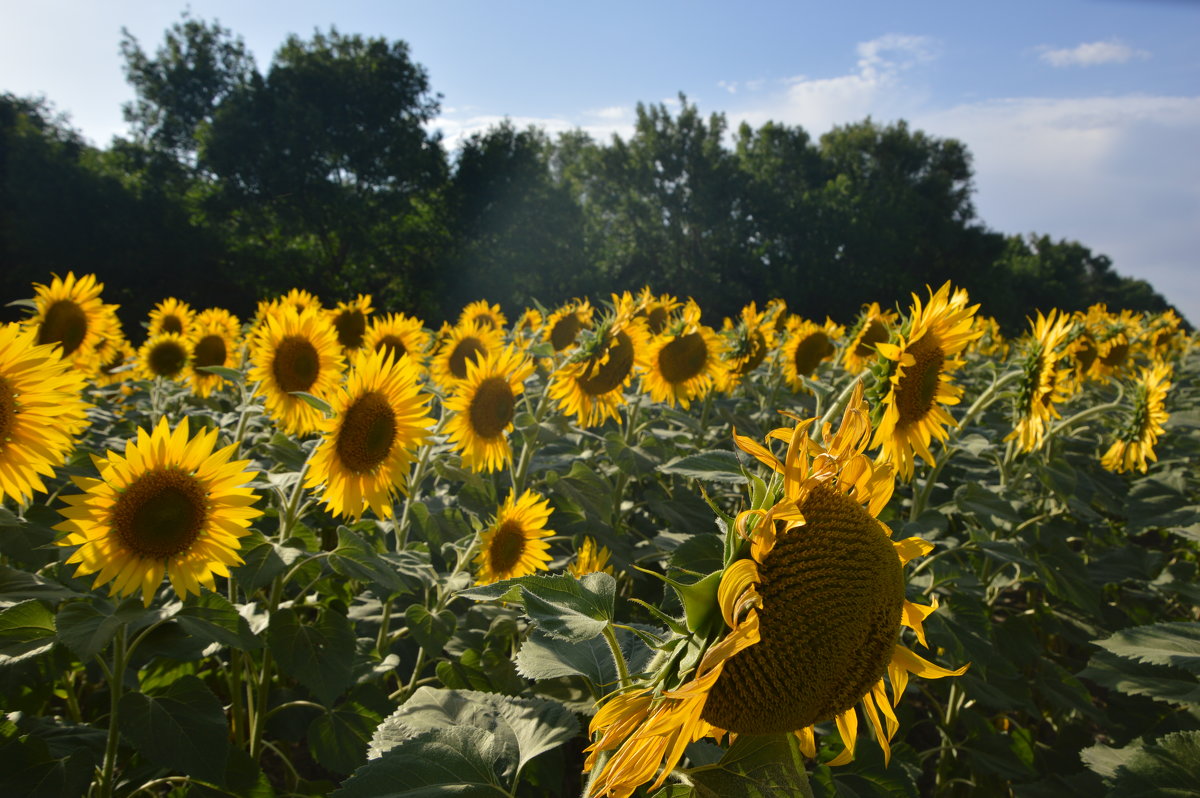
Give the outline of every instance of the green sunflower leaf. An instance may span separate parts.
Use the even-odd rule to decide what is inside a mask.
[[[308,728],[307,736],[310,753],[319,764],[337,773],[348,774],[367,762],[367,748],[374,730],[380,723],[380,717],[369,709],[355,702],[348,701],[339,705],[336,709],[328,710],[314,718]]]
[[[511,743],[511,732],[499,733],[472,726],[454,726],[426,731],[399,743],[380,757],[359,768],[330,798],[338,798],[495,798],[511,796],[501,774],[506,765]]]
[[[301,683],[328,706],[354,681],[353,667],[355,648],[355,634],[347,617],[327,608],[321,608],[314,621],[302,620],[298,612],[290,607],[275,611],[271,616],[268,631],[268,645],[281,670]]]
[[[1180,667],[1196,675],[1200,675],[1200,622],[1177,622],[1146,625],[1119,631],[1107,639],[1094,641],[1099,646],[1117,655],[1145,663]]]
[[[332,415],[332,407],[324,400],[316,396],[306,392],[298,391],[291,391],[290,395],[300,399],[315,409],[327,416]]]
[[[0,666],[36,656],[49,650],[55,642],[55,616],[40,600],[30,599],[0,610]]]
[[[241,383],[243,379],[243,374],[239,370],[223,366],[215,366],[195,366],[195,370],[215,375],[236,383]]]
[[[577,579],[568,575],[533,575],[506,580],[458,592],[459,596],[479,600],[500,600],[520,604],[543,632],[553,637],[573,642],[580,642],[599,636],[607,624],[614,620],[616,580],[610,575],[599,571]]]
[[[200,595],[190,599],[177,613],[176,620],[183,629],[191,635],[206,640],[211,640],[233,648],[249,651],[262,648],[263,643],[252,631],[247,620],[240,615],[236,607],[221,595],[210,591],[202,591]]]
[[[407,607],[404,613],[410,631],[427,655],[435,657],[440,655],[446,643],[453,635],[457,626],[457,617],[452,611],[444,609],[435,614],[422,605],[414,604]]]
[[[1118,795],[1124,798],[1156,798],[1160,796],[1200,796],[1200,731],[1174,732],[1147,744],[1135,743],[1120,749],[1111,749],[1099,744],[1081,752],[1081,757],[1090,768],[1112,783],[1113,789],[1110,795]]]
[[[160,693],[152,696],[132,691],[121,697],[119,704],[121,733],[142,755],[157,765],[211,782],[221,783],[224,778],[228,753],[228,729],[223,708],[218,698],[195,676],[185,675],[170,684]]]
[[[674,458],[657,468],[660,472],[698,479],[704,482],[722,482],[734,484],[743,484],[749,481],[743,472],[741,464],[736,454],[728,450],[719,449],[699,452]]]
[[[784,795],[805,796],[811,794],[805,767],[794,736],[790,734],[772,735],[742,735],[729,749],[718,763],[690,769],[686,772],[693,785],[695,798],[765,798]]]

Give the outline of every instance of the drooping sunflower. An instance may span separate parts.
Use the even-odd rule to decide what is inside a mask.
[[[424,355],[429,346],[430,334],[425,328],[422,320],[401,313],[396,313],[378,317],[371,322],[364,335],[362,344],[364,349],[392,355],[397,360],[406,357],[422,372]]]
[[[37,330],[22,328],[18,323],[0,324],[0,503],[7,496],[20,503],[28,501],[35,491],[44,493],[48,491],[40,477],[53,477],[55,466],[61,466],[75,446],[75,438],[87,425],[86,411],[89,406],[81,397],[85,376],[62,358],[57,344],[37,344]]]
[[[498,510],[493,524],[482,533],[479,550],[475,557],[476,569],[476,584],[483,585],[506,579],[528,575],[540,570],[548,570],[548,563],[553,559],[548,552],[550,546],[544,539],[553,535],[554,531],[544,528],[552,511],[547,500],[531,490],[526,490],[518,499],[511,492]]]
[[[161,333],[174,333],[186,338],[191,335],[192,327],[196,314],[189,304],[178,299],[171,297],[159,302],[150,313],[147,337],[152,338]]]
[[[543,340],[550,343],[556,352],[561,352],[576,342],[581,331],[591,328],[594,310],[588,301],[576,299],[562,306],[548,317],[542,327]]]
[[[1140,373],[1133,392],[1133,411],[1127,421],[1119,431],[1116,440],[1101,458],[1103,468],[1116,472],[1125,472],[1135,469],[1145,474],[1148,469],[1147,460],[1158,461],[1153,449],[1169,416],[1165,408],[1165,401],[1171,386],[1172,366],[1160,361],[1142,369]]]
[[[686,409],[692,401],[706,396],[713,388],[726,366],[720,358],[721,344],[715,332],[710,327],[700,324],[700,308],[690,299],[683,309],[680,318],[661,334],[653,338],[649,346],[641,387],[655,401],[668,403],[672,407],[678,404]]]
[[[160,333],[148,338],[138,350],[138,376],[143,379],[151,379],[160,378],[179,381],[185,379],[190,373],[191,348],[189,340],[178,333]]]
[[[209,308],[198,314],[192,327],[193,332],[191,341],[192,365],[189,381],[195,394],[205,398],[211,395],[212,391],[226,384],[227,380],[219,375],[197,370],[202,367],[217,367],[238,368],[240,364],[240,342],[241,324],[233,314],[221,308]]]
[[[1066,342],[1073,323],[1070,315],[1052,310],[1048,316],[1043,316],[1040,310],[1036,321],[1031,321],[1032,332],[1016,403],[1018,419],[1012,432],[1004,440],[1017,439],[1021,451],[1032,452],[1040,448],[1051,419],[1061,417],[1056,405],[1069,399],[1074,391],[1071,384],[1072,371],[1069,367],[1059,368],[1066,354]]]
[[[743,308],[737,322],[726,318],[721,335],[724,345],[722,356],[727,366],[721,373],[717,388],[723,392],[732,391],[744,378],[755,370],[775,348],[775,330],[765,311],[759,312],[755,303],[751,302]]]
[[[730,533],[742,536],[723,569],[685,588],[689,636],[685,642],[669,641],[673,649],[652,687],[619,694],[600,709],[590,724],[593,740],[584,770],[595,768],[600,752],[617,749],[593,781],[589,795],[627,798],[639,786],[653,779],[649,792],[661,786],[681,759],[687,744],[706,736],[792,733],[807,757],[817,754],[813,725],[833,719],[845,748],[829,765],[852,760],[861,709],[887,759],[898,722],[894,711],[912,674],[932,678],[962,674],[967,669],[949,670],[927,661],[899,642],[902,627],[908,627],[925,647],[923,620],[937,608],[907,601],[903,565],[933,548],[918,537],[892,542],[890,530],[876,518],[891,496],[894,480],[891,464],[874,464],[864,455],[872,429],[860,386],[855,390],[836,435],[826,427],[823,444],[809,437],[814,419],[769,435],[789,442],[782,462],[759,443],[737,435],[737,445],[782,475],[782,489],[765,504],[740,513]],[[703,610],[703,595],[714,587],[718,614]],[[679,662],[699,656],[695,670],[680,680]],[[702,652],[691,650],[701,638],[709,641]]]
[[[848,336],[848,340],[842,355],[842,364],[845,370],[852,374],[859,374],[878,356],[875,348],[876,344],[888,341],[893,326],[899,318],[895,311],[884,311],[876,301],[864,307]]]
[[[649,341],[644,319],[632,317],[628,312],[621,311],[601,322],[593,332],[585,336],[578,351],[555,371],[548,387],[550,397],[554,399],[564,414],[575,416],[580,427],[587,428],[600,426],[609,418],[620,421],[619,407],[625,402],[625,390],[631,383],[635,370],[645,368]]]
[[[822,325],[796,316],[788,321],[784,342],[780,348],[780,356],[784,378],[792,390],[798,392],[806,389],[804,378],[811,378],[821,363],[831,359],[836,351],[834,343],[840,336],[840,328],[829,319]]]
[[[359,294],[356,299],[338,303],[335,309],[328,311],[331,322],[336,330],[339,342],[346,354],[359,349],[363,344],[369,316],[373,311],[371,295]]]
[[[92,373],[98,359],[96,348],[107,326],[107,315],[115,311],[116,306],[105,305],[99,297],[104,285],[97,282],[95,275],[88,274],[76,279],[72,271],[64,279],[54,276],[50,285],[34,283],[36,312],[27,322],[36,332],[36,344],[59,344],[62,357],[69,360],[87,373]]]
[[[127,440],[124,455],[109,451],[104,458],[95,458],[99,479],[74,477],[74,483],[85,493],[64,497],[69,506],[59,512],[67,519],[54,528],[69,533],[57,544],[79,547],[65,562],[78,564],[77,575],[96,574],[93,588],[110,582],[110,595],[129,596],[141,590],[144,605],[149,607],[166,572],[178,597],[199,593],[200,585],[214,590],[214,575],[229,576],[229,567],[243,562],[238,550],[252,520],[263,513],[251,506],[258,498],[247,485],[257,474],[246,469],[250,461],[231,461],[236,445],[213,451],[219,434],[214,427],[190,437],[186,418],[172,431],[164,417],[150,434],[139,428],[136,439]]]
[[[500,330],[488,327],[458,325],[447,329],[445,337],[430,362],[430,376],[437,383],[448,390],[467,377],[469,363],[478,362],[501,349],[503,343]]]
[[[591,573],[602,572],[614,575],[614,566],[609,562],[610,552],[607,547],[600,547],[592,537],[585,536],[576,553],[575,557],[568,566],[568,571],[572,576],[579,578]]]
[[[935,293],[930,289],[930,301],[925,305],[915,293],[909,316],[894,343],[879,343],[875,345],[886,367],[876,387],[881,395],[882,415],[871,447],[881,447],[881,459],[893,462],[900,477],[906,481],[913,476],[916,455],[931,464],[936,462],[928,447],[932,439],[946,440],[946,427],[956,425],[955,419],[942,407],[959,403],[963,389],[952,381],[952,372],[963,365],[961,354],[969,342],[980,335],[973,323],[978,305],[968,306],[968,295],[962,288],[952,291],[947,281]]]
[[[358,518],[370,507],[379,518],[391,517],[394,493],[407,490],[405,483],[415,448],[427,437],[427,429],[435,422],[429,415],[429,396],[418,389],[419,371],[413,359],[378,350],[363,350],[357,354],[345,386],[340,386],[330,399],[333,416],[321,423],[322,440],[313,455],[306,478],[306,487],[320,489],[320,497],[334,515]]]
[[[502,331],[507,324],[507,320],[498,303],[490,305],[487,300],[479,300],[465,306],[460,315],[457,326],[464,327],[479,326],[498,331]]]
[[[464,466],[474,471],[487,473],[501,469],[511,460],[512,452],[506,433],[512,428],[517,396],[524,391],[524,381],[533,373],[534,367],[529,360],[509,346],[488,354],[478,361],[468,360],[466,377],[455,385],[445,404],[445,411],[451,415],[445,426],[449,440],[461,454]]]
[[[255,339],[251,353],[252,366],[249,379],[257,385],[257,392],[264,394],[267,413],[289,434],[304,435],[316,431],[322,418],[322,413],[292,392],[304,392],[327,401],[341,379],[344,361],[334,328],[320,310],[307,310],[301,314],[289,307],[267,316],[263,327]]]

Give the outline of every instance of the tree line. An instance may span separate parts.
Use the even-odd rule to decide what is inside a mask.
[[[704,115],[681,94],[678,106],[639,104],[633,134],[601,142],[579,129],[552,138],[543,130],[502,123],[467,137],[451,152],[430,125],[441,107],[426,70],[412,60],[406,43],[331,31],[287,38],[264,72],[232,30],[185,15],[151,54],[126,30],[120,47],[136,100],[123,108],[130,132],[101,149],[87,144],[45,100],[0,94],[0,292],[21,298],[53,272],[95,272],[106,285],[105,299],[125,306],[124,318],[142,318],[161,297],[178,296],[198,306],[221,305],[247,317],[257,300],[299,286],[331,303],[369,292],[379,307],[418,315],[432,324],[455,317],[464,303],[486,297],[513,313],[537,301],[550,307],[573,296],[599,297],[648,284],[656,291],[694,297],[715,322],[752,300],[782,297],[794,313],[849,322],[864,301],[906,305],[910,291],[949,279],[967,288],[1012,333],[1035,308],[1081,309],[1095,302],[1157,312],[1170,306],[1148,283],[1115,273],[1110,259],[1079,243],[1038,235],[1008,235],[984,227],[974,211],[971,155],[964,143],[869,119],[839,127],[815,139],[801,127],[772,123],[731,131],[723,114]]]

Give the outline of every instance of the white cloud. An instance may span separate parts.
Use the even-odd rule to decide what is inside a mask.
[[[738,90],[738,81],[726,81],[722,80],[717,82],[717,86],[724,89],[731,94],[736,94]]]
[[[1047,46],[1040,48],[1040,59],[1055,67],[1079,66],[1084,67],[1114,63],[1125,63],[1135,58],[1143,59],[1151,57],[1148,52],[1135,49],[1114,39],[1107,41],[1100,41],[1081,44],[1073,48],[1053,49]]]

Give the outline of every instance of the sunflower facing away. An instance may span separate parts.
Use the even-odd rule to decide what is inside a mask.
[[[183,380],[190,372],[190,363],[191,353],[189,341],[179,333],[160,333],[147,339],[138,350],[138,374],[140,378],[152,380],[159,377],[170,380]]]
[[[339,343],[346,353],[359,349],[363,344],[363,340],[368,324],[368,318],[373,311],[371,295],[359,294],[356,299],[346,302],[339,302],[335,309],[328,311],[329,317],[337,333]]]
[[[724,340],[725,347],[722,356],[727,364],[717,388],[723,392],[730,392],[748,375],[756,369],[775,348],[775,330],[765,311],[759,313],[756,303],[752,302],[742,308],[738,322],[726,318],[721,335]]]
[[[97,282],[95,275],[89,274],[76,279],[72,271],[63,279],[55,276],[49,286],[34,283],[36,311],[27,323],[36,330],[36,344],[59,344],[61,356],[90,373],[97,363],[96,348],[106,328],[106,314],[114,311],[116,306],[106,306],[99,297],[104,285]]]
[[[595,540],[589,536],[585,536],[568,568],[568,573],[577,578],[596,572],[604,572],[614,576],[614,566],[609,562],[610,552],[607,547],[599,547]]]
[[[421,370],[425,351],[429,348],[430,335],[421,320],[402,313],[395,313],[375,318],[368,327],[363,338],[363,347],[369,350],[390,353],[394,359],[398,360],[406,356]]]
[[[884,311],[877,302],[873,302],[863,308],[848,337],[848,342],[842,355],[842,365],[846,371],[852,374],[859,374],[877,357],[876,344],[888,341],[892,327],[898,319],[898,314],[893,311]]]
[[[457,326],[479,326],[498,331],[502,330],[508,322],[498,303],[490,304],[485,300],[479,300],[465,306],[460,315]]]
[[[196,314],[187,303],[172,297],[159,302],[150,313],[147,337],[151,338],[162,333],[174,333],[186,338],[190,336]]]
[[[320,310],[308,310],[299,314],[291,308],[284,308],[267,316],[263,327],[255,338],[251,359],[253,364],[249,379],[257,385],[257,392],[264,393],[267,412],[287,434],[304,435],[316,430],[323,417],[321,412],[291,392],[305,392],[327,401],[341,378],[344,362],[334,329]]]
[[[445,330],[445,336],[433,357],[430,364],[430,376],[437,383],[448,390],[453,389],[456,384],[467,377],[469,364],[480,361],[500,350],[503,345],[500,331],[491,327],[468,325],[459,325]]]
[[[353,367],[344,387],[340,386],[330,400],[334,415],[321,423],[322,440],[314,454],[306,478],[306,487],[320,489],[321,499],[334,515],[358,518],[370,507],[380,519],[392,516],[392,500],[397,490],[403,491],[414,450],[424,439],[433,420],[428,414],[429,397],[418,389],[419,371],[410,357],[395,359],[390,352],[364,350],[356,355]]]
[[[192,369],[189,379],[193,392],[200,397],[208,397],[214,389],[226,384],[227,380],[218,375],[196,370],[201,367],[219,367],[238,368],[240,359],[239,354],[241,325],[237,318],[228,311],[220,308],[209,308],[198,314],[192,327],[193,331],[191,346],[192,356]]]
[[[476,571],[476,584],[483,585],[506,579],[528,575],[540,570],[548,570],[548,563],[553,559],[548,552],[549,546],[545,539],[553,535],[554,531],[544,528],[552,511],[547,500],[531,490],[526,490],[518,499],[511,493],[498,510],[493,524],[482,533],[479,550],[475,557]]]
[[[1053,418],[1062,418],[1055,404],[1069,400],[1073,391],[1071,383],[1072,369],[1059,367],[1065,356],[1066,341],[1073,324],[1070,315],[1052,310],[1048,316],[1043,316],[1039,310],[1036,322],[1031,322],[1032,330],[1028,353],[1023,368],[1024,372],[1017,399],[1018,420],[1013,431],[1006,436],[1005,440],[1017,439],[1021,451],[1032,452],[1041,447],[1048,426]]]
[[[804,378],[811,378],[821,363],[832,358],[835,351],[834,341],[839,337],[840,330],[837,325],[828,319],[824,325],[794,316],[788,323],[783,344],[780,349],[780,354],[784,379],[792,390],[797,392],[806,389]]]
[[[1147,460],[1157,461],[1153,447],[1164,430],[1164,425],[1169,416],[1165,409],[1165,401],[1171,386],[1172,367],[1159,361],[1141,370],[1133,395],[1133,412],[1124,427],[1118,432],[1117,439],[1102,457],[1101,463],[1104,468],[1116,472],[1124,472],[1136,469],[1144,474],[1148,470]]]
[[[731,532],[743,538],[722,570],[691,587],[716,579],[715,598],[719,611],[708,623],[716,632],[687,618],[692,635],[687,644],[675,646],[666,668],[666,683],[617,695],[601,708],[590,724],[593,740],[584,770],[595,768],[601,751],[615,751],[591,784],[590,795],[626,798],[639,786],[651,781],[650,792],[662,785],[681,759],[688,744],[707,735],[719,739],[727,734],[796,734],[801,749],[809,758],[817,755],[813,724],[834,721],[845,748],[829,765],[843,764],[853,758],[860,712],[872,726],[886,759],[899,724],[894,711],[912,674],[932,678],[962,674],[933,664],[899,643],[901,627],[908,626],[924,647],[923,620],[937,607],[914,604],[906,599],[903,564],[933,547],[916,537],[893,543],[889,529],[876,518],[890,497],[895,482],[890,464],[875,465],[864,455],[872,430],[860,387],[856,389],[835,436],[826,426],[823,445],[809,438],[812,419],[768,436],[789,442],[783,462],[753,440],[736,435],[737,444],[781,475],[782,487],[770,505],[741,512]],[[680,678],[678,667],[701,634],[710,641],[694,669]]]
[[[48,492],[40,477],[53,477],[55,466],[60,466],[75,446],[75,436],[87,426],[86,412],[88,405],[81,397],[85,376],[62,358],[57,345],[36,343],[36,331],[13,323],[0,325],[0,503],[7,496],[20,503],[28,501],[35,492]]]
[[[930,301],[925,305],[915,293],[909,318],[900,332],[897,343],[877,343],[876,347],[886,368],[878,388],[882,395],[882,416],[871,447],[882,447],[880,458],[893,462],[900,477],[908,481],[913,475],[916,454],[929,463],[936,462],[928,447],[932,439],[946,440],[946,427],[956,425],[955,419],[942,407],[959,403],[963,389],[951,381],[951,372],[964,365],[960,355],[969,342],[981,334],[973,324],[978,305],[968,306],[967,291],[959,289],[952,292],[948,281],[935,292],[930,289]]]
[[[690,299],[682,311],[680,319],[672,323],[666,331],[652,339],[648,349],[646,370],[642,378],[642,390],[650,395],[654,401],[667,403],[673,407],[678,404],[687,409],[692,401],[706,396],[712,389],[726,366],[720,359],[721,344],[715,332],[709,327],[700,324],[700,308]]]
[[[59,512],[67,519],[54,528],[67,533],[57,544],[78,547],[65,562],[78,565],[77,575],[96,574],[93,588],[110,583],[110,595],[128,596],[141,591],[144,605],[149,606],[166,572],[177,595],[199,594],[201,585],[214,590],[214,575],[229,576],[229,567],[242,563],[238,550],[251,522],[261,511],[250,506],[259,498],[246,486],[257,474],[246,470],[249,461],[231,461],[235,445],[214,451],[218,433],[214,427],[190,437],[186,418],[172,431],[164,417],[151,433],[139,428],[136,439],[127,441],[123,455],[111,451],[95,460],[100,478],[73,477],[74,482],[85,493],[64,497],[69,506]]]
[[[625,308],[601,323],[594,332],[585,337],[578,351],[555,371],[548,388],[550,397],[555,399],[564,414],[575,416],[578,424],[585,428],[600,426],[609,418],[620,421],[619,407],[625,402],[625,389],[631,382],[635,370],[645,367],[649,339],[644,319],[632,317]]]
[[[533,372],[533,364],[510,346],[489,354],[479,361],[468,361],[466,377],[455,386],[451,395],[445,402],[445,410],[450,416],[445,428],[449,440],[461,454],[464,466],[474,471],[487,473],[501,469],[511,460],[512,452],[506,433],[512,428],[517,396],[524,391],[523,383]]]

